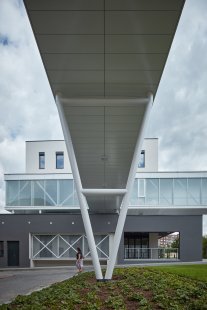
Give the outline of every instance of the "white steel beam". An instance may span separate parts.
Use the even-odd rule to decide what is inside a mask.
[[[82,193],[85,195],[123,195],[128,191],[125,189],[82,189]]]
[[[88,207],[86,199],[82,192],[82,185],[80,176],[76,159],[70,133],[65,117],[61,102],[61,98],[57,95],[56,96],[56,103],[58,111],[63,132],[65,140],[67,151],[69,158],[74,179],[74,180],[76,187],[78,199],[80,206],[82,217],[87,238],[92,258],[92,260],[97,280],[102,280],[103,278],[97,251],[94,237],[90,220],[88,212]]]
[[[117,106],[136,106],[142,104],[147,104],[148,100],[147,96],[146,98],[61,98],[61,102],[62,102],[68,106],[72,105],[73,107],[74,105],[77,106],[87,105],[94,106],[110,106],[108,107]]]
[[[153,102],[153,96],[151,93],[148,98],[148,101],[144,116],[140,130],[137,139],[131,166],[127,182],[126,189],[127,191],[123,198],[122,204],[115,233],[113,243],[113,250],[110,256],[109,257],[109,261],[107,267],[105,278],[106,280],[110,280],[112,277],[113,272],[117,256],[118,251],[123,230],[125,222],[129,204],[131,194],[135,177],[137,170],[138,162],[144,138],[144,134],[145,130],[149,117],[151,109]]]

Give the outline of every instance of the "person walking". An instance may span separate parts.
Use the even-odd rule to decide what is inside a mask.
[[[81,249],[79,247],[77,248],[76,259],[76,264],[78,271],[78,272],[82,272],[83,270],[83,257]]]

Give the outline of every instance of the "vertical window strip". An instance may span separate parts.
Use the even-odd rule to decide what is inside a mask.
[[[56,152],[56,169],[64,169],[64,152]]]
[[[45,169],[45,152],[39,152],[39,169]]]
[[[138,166],[138,168],[144,168],[145,166],[145,150],[142,150],[140,154]]]

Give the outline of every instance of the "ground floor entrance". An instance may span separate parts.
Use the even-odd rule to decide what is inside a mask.
[[[8,257],[7,255],[8,265],[9,267],[14,266],[19,266],[19,241],[7,241],[7,249]]]
[[[128,260],[133,259],[175,259],[179,259],[179,232],[160,232],[156,233],[150,232],[124,232],[124,258]]]
[[[76,258],[76,251],[77,247],[81,248],[83,252],[85,264],[92,264],[91,255],[84,229],[81,214],[11,214],[9,215],[2,215],[0,230],[0,267],[18,266],[23,267],[48,266],[66,266],[73,265]],[[128,215],[126,221],[120,243],[116,264],[133,264],[145,262],[166,261],[198,261],[202,260],[202,216],[159,216],[149,215],[145,216],[133,215]],[[113,251],[113,239],[118,217],[116,214],[92,214],[90,216],[98,254],[101,264],[107,264],[110,255]],[[177,244],[172,245],[173,242],[172,237],[176,232],[179,237]]]

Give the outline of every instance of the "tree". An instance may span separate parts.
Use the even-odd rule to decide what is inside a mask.
[[[170,247],[173,248],[178,248],[179,250],[179,235],[172,243]]]
[[[179,258],[179,234],[176,239],[171,243],[170,248],[174,249],[176,250],[170,250],[174,252],[174,258]]]
[[[207,234],[205,237],[204,235],[202,239],[203,251],[202,250],[203,253],[203,258],[207,258]]]

